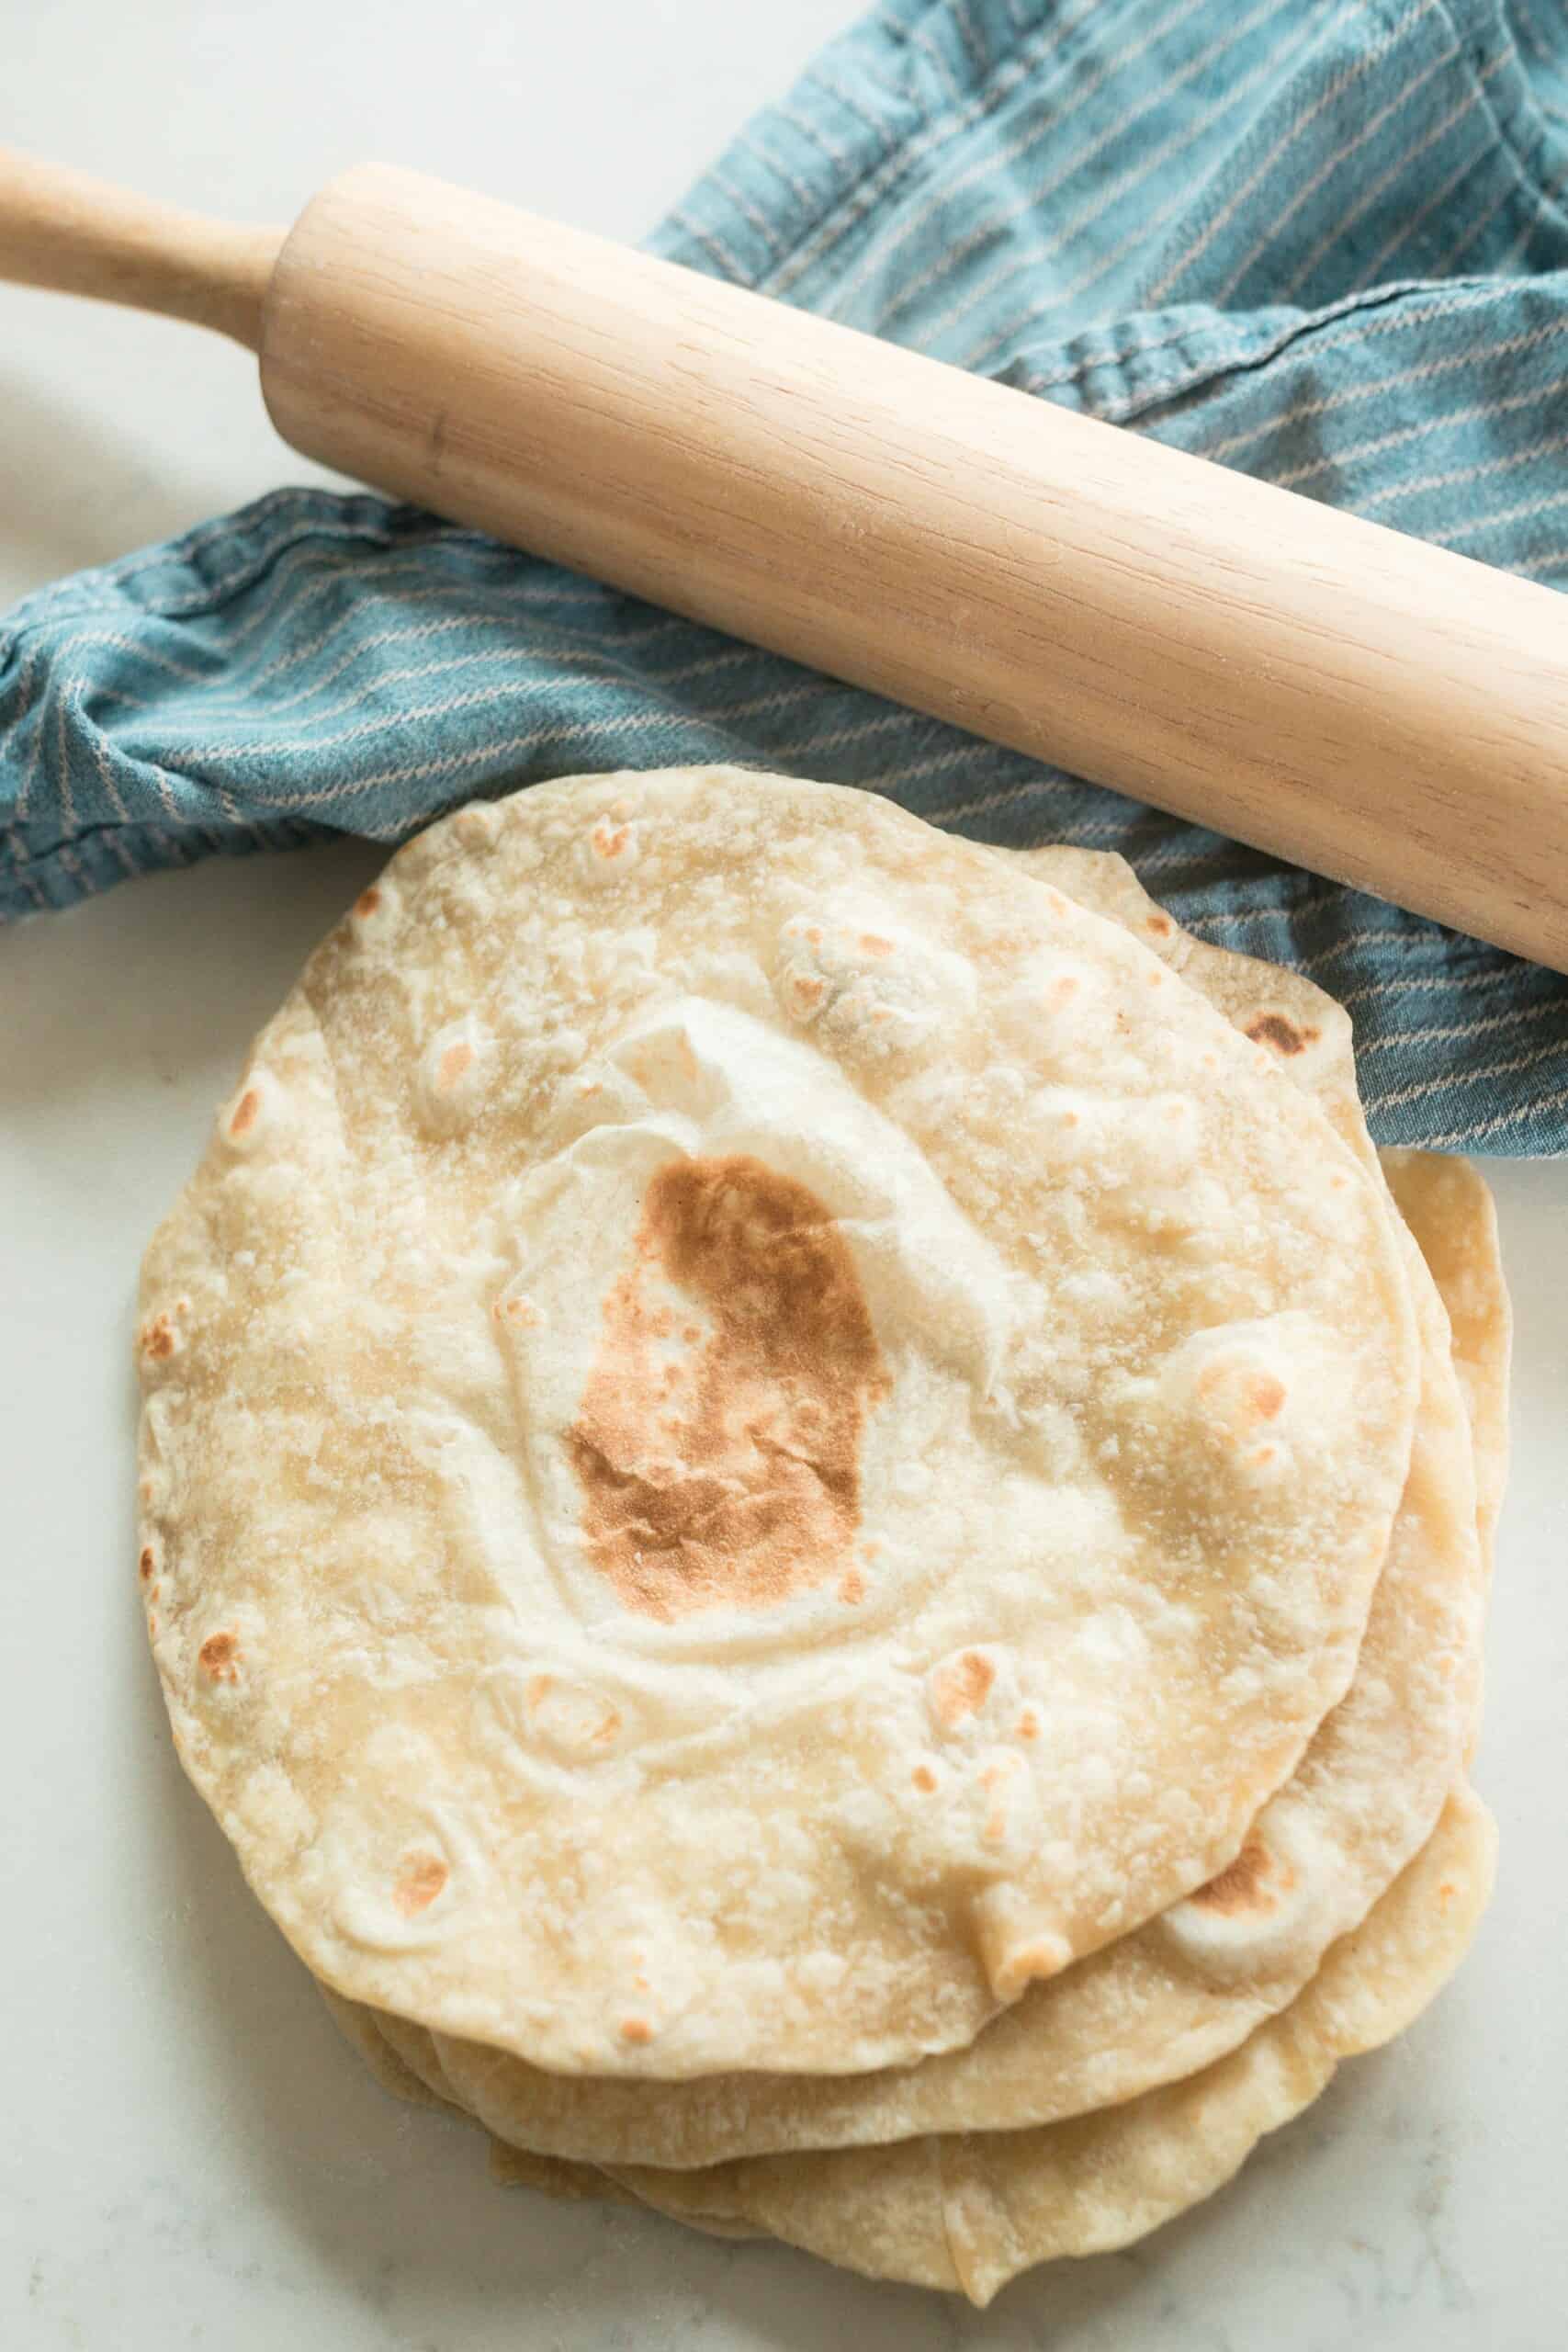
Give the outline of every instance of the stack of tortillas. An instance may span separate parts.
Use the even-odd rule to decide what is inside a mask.
[[[1357,2052],[1405,2026],[1454,1968],[1488,1893],[1493,1826],[1470,1788],[1488,1550],[1505,1469],[1507,1317],[1486,1189],[1461,1162],[1373,1153],[1359,1115],[1348,1015],[1304,980],[1184,937],[1115,858],[1064,849],[1005,854],[952,839],[874,797],[728,769],[576,780],[461,810],[404,848],[317,954],[265,1031],[144,1272],[141,1578],[177,1745],[259,1894],[385,2084],[477,2117],[505,2176],[558,2194],[632,2198],[720,2233],[771,2233],[869,2273],[989,2296],[1029,2264],[1122,2245],[1209,2193]]]

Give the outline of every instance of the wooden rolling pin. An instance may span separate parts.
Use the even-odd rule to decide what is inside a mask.
[[[129,303],[217,328],[259,353],[263,396],[278,431],[300,451],[364,481],[711,625],[1568,970],[1568,606],[1553,592],[758,296],[408,171],[367,164],[330,183],[288,233],[220,226],[23,158],[0,154],[0,276]]]

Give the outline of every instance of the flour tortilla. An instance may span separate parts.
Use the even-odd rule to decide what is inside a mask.
[[[1503,1270],[1495,1202],[1481,1172],[1462,1159],[1407,1149],[1386,1149],[1379,1155],[1395,1203],[1416,1234],[1441,1292],[1453,1331],[1453,1351],[1472,1427],[1482,1546],[1489,1568],[1506,1481],[1509,1450],[1509,1366],[1512,1335],[1511,1306]]]
[[[1377,1191],[1310,1102],[1150,953],[1057,893],[868,796],[727,770],[546,786],[438,825],[394,859],[261,1037],[197,1174],[150,1250],[144,1274],[141,1546],[155,1652],[184,1760],[300,1956],[335,1990],[558,2069],[682,2077],[731,2066],[852,2072],[964,2044],[1000,2006],[1215,1876],[1348,1682],[1408,1464],[1418,1361],[1399,1249]],[[622,1408],[666,1381],[673,1430]]]
[[[1463,1401],[1442,1305],[1422,1263],[1411,1268],[1424,1345],[1423,1393],[1410,1476],[1349,1692],[1320,1729],[1296,1773],[1253,1826],[1246,1886],[1234,1872],[1221,1898],[1190,1901],[1025,1996],[965,2048],[907,2068],[838,2078],[730,2075],[679,2085],[561,2077],[472,2041],[439,2036],[438,2060],[457,2097],[501,2139],[589,2162],[695,2166],[751,2154],[878,2143],[928,2132],[1022,2127],[1106,2106],[1201,2067],[1236,2044],[1306,1984],[1330,1942],[1356,1924],[1430,1831],[1457,1772],[1479,1698],[1483,1580]],[[1311,982],[1184,940],[1115,856],[1044,852],[1030,863],[1090,907],[1150,933],[1239,1027],[1269,1035],[1289,1075],[1312,1089],[1344,1133],[1371,1159],[1356,1098],[1348,1021]],[[1420,1249],[1456,1266],[1467,1253],[1453,1224],[1485,1226],[1484,1190],[1421,1189],[1413,1174],[1407,1182]],[[1485,1347],[1485,1275],[1472,1272],[1462,1294],[1473,1308],[1464,1334]]]
[[[1489,1813],[1463,1786],[1448,1804],[1432,1837],[1361,1925],[1334,1947],[1310,1987],[1224,2061],[1118,2107],[1040,2130],[953,2135],[820,2154],[762,2157],[696,2173],[626,2169],[618,2177],[655,2208],[705,2227],[711,2218],[767,2231],[831,2261],[872,2276],[963,2292],[982,2307],[1015,2275],[1046,2259],[1109,2251],[1132,2243],[1222,2188],[1264,2134],[1287,2123],[1321,2093],[1343,2059],[1381,2045],[1405,2029],[1438,1992],[1472,1941],[1490,1892],[1496,1835]]]

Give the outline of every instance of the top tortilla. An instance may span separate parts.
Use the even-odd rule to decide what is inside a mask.
[[[1409,1459],[1418,1360],[1399,1249],[1376,1184],[1273,1059],[1117,926],[869,796],[726,769],[580,780],[460,813],[412,843],[322,947],[262,1038],[144,1272],[143,1555],[156,1657],[183,1755],[265,1904],[309,1965],[339,1992],[564,2072],[859,2071],[965,2043],[1002,2004],[1213,1878],[1348,1682]]]

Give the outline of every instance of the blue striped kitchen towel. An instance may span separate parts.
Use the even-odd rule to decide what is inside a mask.
[[[883,0],[742,136],[656,236],[662,253],[1551,584],[1568,586],[1568,17],[1561,0]],[[0,914],[60,905],[147,868],[354,831],[390,842],[457,801],[572,770],[734,758],[886,790],[936,822],[1000,843],[1059,841],[1121,849],[1181,921],[1204,937],[1297,964],[1350,1005],[1373,1129],[1382,1139],[1529,1154],[1568,1151],[1568,982],[1363,897],[411,511],[366,496],[291,492],[27,600],[0,628]]]

